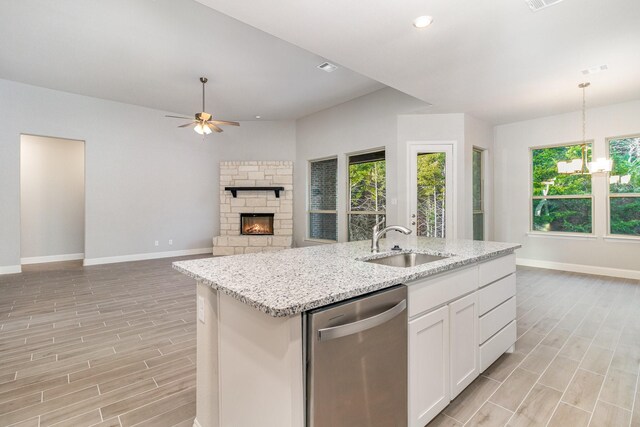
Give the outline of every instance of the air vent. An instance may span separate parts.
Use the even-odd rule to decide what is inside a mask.
[[[545,8],[556,4],[561,2],[563,0],[525,0],[525,1],[531,10],[535,12]]]
[[[316,67],[327,72],[331,72],[335,71],[338,67],[337,66],[333,64],[328,62],[325,62],[321,64]]]

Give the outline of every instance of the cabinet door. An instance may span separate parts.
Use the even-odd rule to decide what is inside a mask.
[[[467,296],[449,304],[450,328],[450,367],[451,389],[451,400],[455,397],[475,379],[479,374],[479,357],[478,353],[479,349],[478,334],[478,298],[477,291]]]
[[[449,357],[449,308],[445,306],[409,322],[409,423],[411,427],[423,427],[448,405],[450,400]]]

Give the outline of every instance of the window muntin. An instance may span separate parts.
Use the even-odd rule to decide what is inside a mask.
[[[608,199],[609,215],[609,233],[613,235],[640,236],[640,135],[636,136],[612,138],[608,140],[609,155],[613,162],[612,170],[609,176],[609,195]]]
[[[308,218],[308,238],[313,240],[330,241],[337,241],[337,158],[309,161],[309,185]]]
[[[386,169],[385,150],[348,156],[348,190],[349,198],[347,215],[348,231],[348,241],[366,240],[371,238],[372,229],[377,223],[382,222],[381,227],[384,227],[386,218]]]
[[[581,158],[583,143],[576,143],[559,146],[531,148],[532,180],[532,211],[531,230],[539,232],[551,232],[593,234],[593,212],[592,185],[591,177],[588,173],[567,175],[558,173],[557,165],[558,161],[568,161]],[[588,142],[585,146],[585,152],[586,162],[591,161],[592,144]]]

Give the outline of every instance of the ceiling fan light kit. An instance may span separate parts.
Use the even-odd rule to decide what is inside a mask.
[[[194,118],[196,119],[191,122],[177,127],[185,127],[194,126],[194,131],[202,136],[210,134],[214,131],[220,133],[224,131],[218,125],[224,125],[241,126],[238,122],[219,120],[215,120],[210,113],[205,112],[205,85],[208,80],[206,77],[201,77],[200,81],[202,84],[202,112],[196,113]],[[166,117],[184,119],[189,120],[189,117],[166,115]]]

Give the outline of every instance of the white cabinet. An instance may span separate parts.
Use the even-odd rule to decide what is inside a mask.
[[[450,361],[449,346],[449,308],[445,306],[410,321],[408,326],[409,342],[409,422],[411,427],[423,427],[441,411],[447,406],[450,400],[450,386],[449,365]]]
[[[474,292],[449,304],[450,326],[450,357],[451,399],[455,398],[464,389],[479,375],[479,360],[478,353],[479,349],[478,334],[478,292]]]
[[[484,370],[515,342],[515,256],[509,255],[452,272],[408,283],[409,347],[409,426],[414,427],[423,427],[439,413]]]

